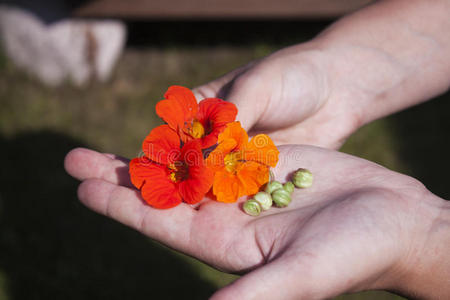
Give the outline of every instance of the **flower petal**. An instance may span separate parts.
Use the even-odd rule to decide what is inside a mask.
[[[146,156],[152,160],[159,163],[166,165],[173,162],[177,160],[180,155],[180,141],[179,137],[176,132],[167,125],[160,125],[152,130],[148,136],[145,139],[143,143],[143,150]]]
[[[244,149],[248,142],[248,136],[246,132],[242,127],[240,123],[241,122],[232,122],[227,124],[225,129],[224,130],[218,137],[218,142],[219,144],[225,140],[229,139],[233,139],[236,143],[236,145],[235,150],[239,150]]]
[[[164,95],[165,99],[174,101],[178,103],[182,109],[186,120],[194,118],[197,114],[198,110],[198,104],[194,95],[191,90],[185,87],[179,86],[171,86]]]
[[[193,166],[204,166],[204,162],[203,155],[201,147],[201,144],[199,140],[193,140],[186,142],[183,146],[181,150],[181,154],[178,160],[182,161],[187,165],[190,167]]]
[[[139,157],[131,160],[129,164],[129,169],[130,179],[132,183],[137,189],[141,189],[144,183],[147,176],[148,176],[148,170],[149,170],[148,166],[153,163],[146,157]]]
[[[171,208],[181,203],[181,197],[177,191],[176,186],[168,177],[167,167],[153,162],[146,158],[145,159],[139,158],[135,158],[130,163],[130,175],[132,183],[138,188],[141,189],[141,194],[144,200],[150,205],[156,208]]]
[[[235,140],[233,139],[228,139],[223,141],[212,151],[212,152],[208,154],[206,161],[206,164],[211,170],[216,171],[222,170],[225,167],[224,162],[225,156],[231,152],[236,146],[237,144]]]
[[[191,204],[199,203],[212,186],[214,176],[213,171],[206,167],[203,157],[203,154],[201,148],[201,144],[199,140],[194,140],[186,143],[182,149],[180,158],[188,168],[188,178],[178,183],[178,190],[182,197],[184,202]]]
[[[218,202],[222,202],[229,203],[236,202],[239,196],[239,182],[238,177],[230,173],[225,170],[214,173],[216,174],[214,176],[213,189],[213,193],[216,197]]]
[[[189,204],[194,204],[200,202],[204,198],[206,194],[210,189],[212,185],[214,176],[213,172],[205,166],[193,166],[189,167],[189,174],[187,179],[183,181],[178,184],[178,190],[183,199],[183,201]]]
[[[183,142],[185,142],[193,138],[189,135],[189,128],[196,117],[198,110],[198,106],[194,94],[187,88],[180,86],[170,86],[165,95],[165,99],[158,102],[156,106],[156,112],[172,129],[176,130]]]
[[[279,152],[270,137],[264,134],[259,134],[254,136],[247,145],[244,151],[244,159],[248,161],[255,161],[273,167],[275,167],[278,161]]]
[[[241,164],[238,168],[237,173],[237,177],[239,180],[239,191],[238,198],[246,195],[251,195],[255,194],[260,190],[261,186],[269,181],[269,168],[265,165],[264,165],[257,162],[249,161]]]
[[[202,148],[204,149],[212,146],[217,143],[218,136],[225,128],[227,124],[234,121],[236,117],[237,113],[237,107],[233,104],[217,98],[208,98],[203,100],[199,104],[199,111],[197,115],[197,118],[201,123],[205,129],[205,135],[202,139]]]
[[[185,118],[184,111],[180,104],[176,101],[170,100],[165,99],[160,101],[156,104],[156,111],[157,115],[161,118],[174,130],[179,131],[184,127],[185,122]]]
[[[232,122],[235,120],[237,114],[237,110],[236,106],[232,103],[216,98],[207,98],[199,102],[199,110],[197,115],[197,119],[206,127],[208,127],[204,125],[210,125],[206,123],[207,120],[211,120],[215,123],[213,125],[217,124],[222,125]]]
[[[218,136],[222,130],[223,131],[225,128],[225,126],[216,126],[212,132],[206,135],[202,138],[201,139],[201,144],[203,149],[206,149],[216,144],[217,144]]]
[[[154,182],[152,183],[148,183],[144,185],[141,191],[141,195],[148,204],[155,208],[166,209],[174,207],[178,205],[182,202],[181,197],[176,188],[174,184],[170,185],[165,185],[158,183]]]

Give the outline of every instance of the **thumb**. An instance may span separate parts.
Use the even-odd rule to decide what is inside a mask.
[[[248,300],[259,299],[269,299],[273,300],[280,299],[315,299],[324,298],[314,290],[314,284],[310,276],[305,272],[299,272],[300,266],[296,263],[290,262],[286,260],[278,260],[270,263],[251,272],[216,292],[211,298],[212,300],[243,299]],[[316,283],[316,289],[320,287]]]

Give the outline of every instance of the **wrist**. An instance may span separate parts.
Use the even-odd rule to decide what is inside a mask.
[[[363,125],[385,116],[425,101],[444,92],[449,88],[450,62],[448,58],[450,39],[445,33],[450,27],[448,15],[450,11],[450,1],[418,1],[400,0],[398,1],[380,1],[342,19],[326,30],[316,39],[330,58],[327,69],[330,74],[330,88],[340,102],[348,105],[349,112]],[[434,22],[426,22],[425,19],[432,19]]]
[[[411,237],[412,235],[411,245],[406,249],[400,272],[396,272],[397,276],[395,283],[390,289],[409,297],[420,299],[450,299],[450,286],[449,282],[450,276],[450,202],[444,200],[430,193],[423,199],[423,204],[419,205],[420,209],[416,218],[416,225],[412,228]]]

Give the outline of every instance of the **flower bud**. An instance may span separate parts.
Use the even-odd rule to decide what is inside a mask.
[[[262,209],[260,203],[253,199],[248,199],[243,205],[243,209],[245,212],[247,214],[251,216],[257,216],[261,213]]]
[[[313,182],[313,176],[311,172],[309,170],[300,168],[294,173],[292,181],[296,187],[301,188],[307,188],[311,186]]]
[[[268,210],[272,205],[272,199],[271,195],[265,192],[257,192],[259,193],[255,194],[253,198],[259,203],[263,211],[264,210]]]
[[[283,185],[283,190],[284,188],[287,192],[292,193],[294,191],[294,187],[295,188],[293,183],[289,181],[287,182]]]
[[[288,206],[291,201],[291,196],[289,192],[282,188],[275,190],[272,194],[272,196],[273,200],[278,207],[284,207]]]
[[[273,193],[272,192],[283,187],[283,186],[280,182],[276,181],[272,181],[268,183],[266,187],[265,192],[269,194],[269,195]]]

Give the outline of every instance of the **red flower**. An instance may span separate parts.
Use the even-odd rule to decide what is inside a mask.
[[[187,88],[180,86],[171,86],[165,94],[165,99],[158,102],[156,106],[156,112],[168,125],[178,133],[183,142],[187,142],[194,139],[200,139],[202,149],[208,148],[216,144],[218,136],[224,129],[227,123],[234,121],[237,114],[237,109],[235,105],[217,98],[208,98],[201,101],[197,104],[196,99],[192,91]]]
[[[213,176],[212,171],[205,166],[200,141],[194,140],[185,143],[180,150],[180,140],[178,134],[167,125],[162,125],[153,129],[143,142],[144,157],[131,160],[129,169],[131,181],[135,187],[141,190],[141,194],[145,201],[152,206],[158,208],[170,208],[180,204],[182,200],[189,204],[194,204],[200,202],[212,185]]]

